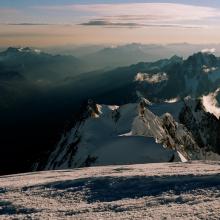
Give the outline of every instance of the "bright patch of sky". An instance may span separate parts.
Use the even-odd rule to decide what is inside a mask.
[[[134,1],[128,0],[107,0],[103,1],[97,0],[23,0],[16,1],[12,0],[0,0],[0,24],[11,26],[10,28],[5,27],[0,29],[0,44],[7,41],[6,37],[11,37],[18,33],[23,34],[23,38],[29,36],[29,38],[43,33],[47,35],[51,33],[36,27],[43,24],[50,25],[57,25],[70,26],[64,37],[72,36],[71,28],[81,34],[82,38],[87,38],[83,34],[89,34],[92,42],[99,36],[109,41],[111,38],[106,39],[110,31],[106,29],[111,29],[112,40],[117,42],[115,36],[116,30],[119,35],[124,37],[122,32],[127,33],[125,40],[136,42],[146,38],[147,29],[152,29],[154,36],[149,37],[149,43],[153,38],[162,43],[164,40],[158,37],[164,30],[166,33],[164,37],[172,36],[170,40],[174,42],[183,41],[193,41],[193,36],[195,39],[195,33],[203,34],[202,41],[211,42],[216,42],[220,35],[219,27],[220,21],[220,0],[207,1],[203,0],[176,0],[144,1],[138,0]],[[191,39],[188,35],[185,40],[177,36],[181,36],[180,29],[189,29],[185,33],[191,35]],[[60,34],[61,28],[56,28],[58,33],[54,33],[55,35]],[[140,39],[138,36],[135,32],[142,34]],[[73,37],[72,42],[76,42]],[[21,27],[13,27],[16,25]],[[180,31],[175,37],[178,31]]]
[[[215,0],[211,1],[200,0],[200,1],[186,0],[174,1],[170,0],[150,1],[143,1],[119,0],[121,1],[111,0],[101,1],[97,0],[89,1],[83,0],[79,1],[73,0],[72,1],[66,0],[22,0],[18,1],[8,0],[0,0],[0,19],[1,23],[49,23],[58,24],[65,23],[70,24],[84,22],[88,23],[96,19],[104,23],[92,23],[92,25],[111,24],[113,19],[115,23],[123,23],[147,24],[152,24],[156,19],[160,23],[166,23],[170,24],[172,21],[185,24],[187,19],[187,24],[196,25],[207,23],[212,21],[212,24],[220,21],[220,2]]]

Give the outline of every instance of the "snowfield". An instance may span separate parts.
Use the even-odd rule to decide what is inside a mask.
[[[205,96],[205,94],[202,98],[202,101],[203,105],[205,108],[206,112],[208,112],[214,115],[219,119],[220,117],[220,109],[219,104],[216,98],[218,95],[220,91],[220,89],[218,89],[213,93],[209,93],[209,94]]]
[[[89,219],[174,219],[219,219],[220,213],[220,162],[196,161],[184,163],[162,163],[131,165],[105,166],[64,170],[38,172],[6,176],[0,177],[0,219],[80,219],[84,220]]]

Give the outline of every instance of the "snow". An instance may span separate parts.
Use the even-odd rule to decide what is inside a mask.
[[[165,103],[175,103],[179,101],[179,97],[176,97],[171,99],[165,100]]]
[[[216,67],[209,67],[205,65],[204,64],[203,68],[202,68],[204,73],[211,73],[219,69]]]
[[[112,139],[108,142],[101,148],[97,147],[97,150],[94,151],[93,155],[98,157],[98,158],[94,165],[98,165],[121,164],[121,165],[126,164],[144,163],[149,162],[147,163],[160,162],[167,162],[172,159],[175,154],[175,151],[171,149],[165,149],[161,144],[157,144],[153,138],[140,137],[134,136],[128,137],[119,137]],[[176,161],[181,161],[180,157],[176,156]]]
[[[184,105],[184,103],[183,101],[173,102],[167,102],[165,101],[164,103],[160,103],[154,104],[153,105],[148,107],[150,111],[151,111],[156,115],[161,116],[166,113],[170,113],[178,123],[179,119],[179,115]]]
[[[155,143],[157,139],[161,140],[166,134],[162,126],[161,119],[147,109],[145,109],[144,117],[140,116],[139,104],[135,103],[115,108],[105,105],[99,106],[99,115],[95,117],[89,117],[78,126],[74,127],[66,136],[61,139],[56,148],[49,158],[45,169],[62,169],[86,166],[89,157],[89,166],[94,165],[110,165],[158,162],[167,162],[173,159],[177,161],[181,161],[181,159],[175,150],[166,148],[164,148],[163,144]],[[117,110],[119,116],[116,121],[114,117]],[[72,145],[77,142],[76,146]],[[74,151],[74,147],[77,149]]]
[[[200,51],[203,53],[208,53],[212,54],[216,52],[216,48],[205,48]]]
[[[166,134],[163,128],[163,125],[159,117],[155,115],[150,111],[147,109],[146,108],[143,117],[142,116],[138,116],[134,119],[132,127],[132,134],[138,136],[154,137],[154,138],[158,139],[162,139]]]
[[[220,163],[207,161],[199,162],[198,161],[183,163],[161,163],[132,165],[110,166],[85,168],[69,170],[62,170],[39,172],[5,176],[0,177],[0,219],[4,220],[11,219],[74,219],[79,220],[102,219],[108,220],[129,219],[150,219],[219,219],[220,213]]]
[[[113,111],[118,109],[120,107],[116,105],[109,105],[108,108]]]
[[[202,101],[203,105],[205,108],[206,112],[208,112],[214,115],[219,119],[220,115],[220,108],[216,99],[216,97],[220,91],[220,89],[218,89],[213,93],[209,93],[209,94],[202,97]]]
[[[198,160],[210,159],[219,160],[220,156],[211,152],[207,152],[198,146],[193,136],[184,125],[178,123],[178,117],[179,113],[183,107],[183,102],[154,104],[149,106],[145,99],[141,99],[140,103],[132,103],[120,106],[93,105],[92,109],[96,106],[97,117],[89,117],[75,125],[70,131],[63,136],[53,151],[49,156],[47,161],[44,166],[44,170],[73,168],[89,166],[113,165],[160,162]],[[202,119],[201,115],[197,114],[198,120]]]
[[[25,47],[27,48],[25,48],[22,47],[17,49],[19,50],[17,51],[26,53],[33,52],[37,54],[40,54],[41,52],[41,50],[37,49],[33,49]]]
[[[178,155],[181,159],[182,162],[187,162],[187,159],[178,151],[177,150]]]
[[[149,73],[137,73],[137,75],[135,77],[135,81],[143,82],[141,81],[143,81],[153,84],[159,83],[163,81],[167,81],[168,79],[168,78],[167,74],[163,72],[164,73],[147,74]]]

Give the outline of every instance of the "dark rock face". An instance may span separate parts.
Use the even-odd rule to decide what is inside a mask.
[[[199,147],[195,140],[194,139],[192,134],[184,125],[177,123],[173,117],[173,116],[168,113],[167,113],[162,116],[163,127],[167,132],[167,137],[170,137],[165,141],[165,145],[168,146],[170,146],[175,149],[176,148],[188,159],[199,159],[199,157],[196,152],[199,151]],[[190,152],[194,152],[194,154],[193,158],[190,158],[189,153]],[[177,145],[178,147],[178,148],[176,147]]]
[[[188,105],[190,104],[186,102],[184,107],[180,114],[179,118],[180,122],[184,124],[187,128],[193,135],[194,138],[200,147],[209,150],[213,151],[219,154],[220,152],[220,120],[218,119],[213,115],[207,112],[205,112],[204,108],[200,100],[198,100],[197,102],[192,105]]]

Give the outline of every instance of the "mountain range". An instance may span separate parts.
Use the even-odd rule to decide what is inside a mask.
[[[6,167],[1,173],[23,172],[35,169],[48,169],[97,165],[127,163],[169,161],[178,161],[200,159],[218,159],[219,150],[219,123],[218,108],[220,73],[220,59],[209,52],[198,52],[186,58],[175,56],[153,62],[141,62],[123,67],[106,66],[102,69],[95,69],[83,60],[72,56],[52,55],[31,48],[9,48],[5,51],[0,53],[0,84],[1,96],[0,100],[1,124],[0,129],[2,136],[1,143],[1,167]],[[127,146],[132,157],[123,157]],[[145,148],[145,143],[150,149]],[[135,147],[139,147],[138,153]],[[142,157],[146,155],[150,157]]]

